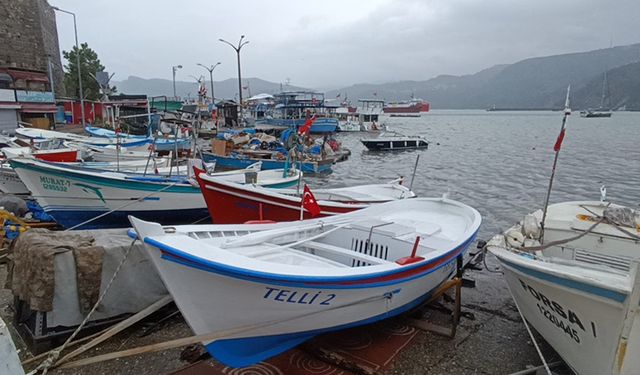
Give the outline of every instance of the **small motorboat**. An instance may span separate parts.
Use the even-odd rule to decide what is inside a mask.
[[[319,334],[371,323],[403,313],[421,304],[456,272],[456,260],[463,255],[475,237],[481,221],[480,215],[475,209],[458,202],[442,198],[417,198],[378,205],[343,215],[301,222],[266,224],[173,226],[164,228],[160,225],[130,217],[134,230],[129,234],[142,240],[155,266],[181,312],[196,335],[205,335],[202,342],[213,357],[227,366],[243,367],[262,361],[287,350]]]
[[[214,223],[219,224],[238,224],[254,220],[291,221],[312,218],[312,213],[302,206],[304,194],[302,189],[274,189],[248,184],[241,185],[234,182],[199,173],[196,177]],[[402,185],[402,178],[389,183],[383,184],[362,185],[342,188],[328,189],[319,189],[312,192],[320,208],[319,216],[329,216],[349,212],[367,207],[373,204],[402,199],[414,198],[415,194],[408,188]]]
[[[640,271],[640,212],[606,202],[582,201],[549,205],[547,215],[542,228],[542,209],[526,216],[523,221],[502,234],[495,236],[486,247],[500,262],[509,288],[523,318],[532,325],[578,375],[590,375],[637,374],[640,367]]]
[[[378,137],[372,138],[361,139],[361,143],[370,151],[385,151],[400,150],[428,148],[429,142],[425,139],[419,136],[408,136],[393,132],[382,132]]]

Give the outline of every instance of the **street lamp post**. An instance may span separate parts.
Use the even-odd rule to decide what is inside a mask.
[[[213,80],[213,71],[217,66],[221,64],[221,62],[217,62],[215,65],[211,65],[211,67],[208,67],[202,64],[198,63],[197,65],[202,67],[209,71],[210,75],[211,95],[212,99],[212,103],[215,105],[214,85]]]
[[[177,70],[182,68],[182,65],[178,65],[176,66],[172,66],[173,87],[173,93],[174,99],[177,98],[176,89],[175,79]]]
[[[240,112],[242,116],[242,92],[241,75],[240,52],[241,48],[245,45],[249,43],[249,41],[243,41],[245,36],[241,35],[240,39],[237,46],[236,46],[225,40],[220,38],[219,41],[227,44],[235,50],[237,54],[238,81],[239,93],[238,91],[239,98]]]
[[[55,10],[72,15],[73,17],[74,28],[76,51],[76,59],[78,75],[79,92],[81,107],[81,114],[82,126],[86,125],[85,124],[85,118],[84,97],[82,81],[81,75],[80,54],[78,39],[77,28],[76,17],[75,13],[69,11],[63,10],[57,7],[51,7]]]

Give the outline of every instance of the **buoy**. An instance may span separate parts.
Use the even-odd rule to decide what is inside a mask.
[[[519,230],[513,229],[508,231],[505,235],[506,241],[509,246],[514,247],[522,247],[524,243],[524,236]]]

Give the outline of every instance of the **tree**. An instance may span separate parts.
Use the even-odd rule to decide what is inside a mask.
[[[92,100],[97,100],[101,98],[100,89],[98,84],[93,76],[98,72],[104,71],[105,67],[101,64],[96,52],[89,47],[87,43],[81,43],[79,52],[81,68],[81,75],[85,99]],[[67,95],[72,95],[79,98],[79,90],[77,58],[78,50],[74,45],[71,51],[63,51],[63,57],[67,60],[67,64],[64,66],[65,70],[64,84]],[[115,91],[114,87],[111,91]]]

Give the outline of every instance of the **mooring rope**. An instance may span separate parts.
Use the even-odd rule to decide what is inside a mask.
[[[254,324],[249,324],[213,333],[203,334],[181,339],[172,340],[166,343],[169,346],[158,349],[159,344],[152,344],[143,348],[153,346],[155,350],[149,350],[145,352],[163,350],[172,347],[179,347],[199,342],[210,342],[229,338],[235,335],[239,335],[248,331],[267,328],[278,324],[285,323],[334,310],[350,307],[366,303],[382,300],[386,300],[386,311],[388,314],[389,302],[393,297],[394,292],[386,292],[380,295],[371,296],[340,305],[333,306],[322,310],[317,310],[291,317],[276,319]],[[71,368],[112,359],[111,357],[116,353],[120,357],[135,355],[140,347],[119,352],[105,354],[86,359],[82,359],[61,365],[61,368]]]
[[[548,375],[553,375],[547,362],[528,324],[520,309],[518,304],[511,290],[508,283],[506,283],[510,294],[519,314],[532,341]]]
[[[43,375],[47,375],[48,369],[55,365],[60,355],[69,343],[73,340],[86,324],[103,300],[121,269],[132,250],[137,239],[134,239],[129,247],[126,251],[122,259],[115,270],[111,278],[105,287],[105,288],[92,308],[81,323],[66,341],[58,348],[52,351],[44,361],[42,362],[32,371],[27,375],[32,375],[41,370]]]

